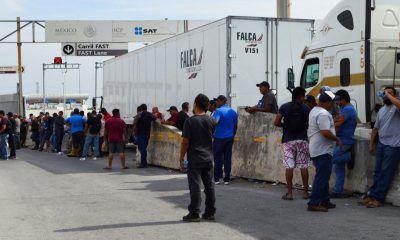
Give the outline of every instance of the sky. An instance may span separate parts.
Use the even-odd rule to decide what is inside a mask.
[[[215,20],[223,18],[229,15],[269,17],[276,17],[276,0],[203,0],[199,1],[189,0],[89,0],[82,1],[74,0],[63,1],[45,0],[0,0],[0,20],[15,20],[18,15],[23,20],[160,20],[166,18],[180,20],[186,19],[199,20]],[[66,73],[59,71],[46,71],[46,93],[62,95],[63,89],[62,84],[65,79],[66,93],[79,93],[78,78],[81,82],[81,93],[87,93],[90,97],[94,96],[95,63],[110,59],[106,57],[70,57],[66,60],[70,63],[81,63],[80,73],[76,70],[72,70]],[[61,44],[53,44],[43,43],[39,44],[24,44],[22,48],[22,62],[25,69],[23,76],[24,95],[42,94],[42,63],[52,63],[54,57],[61,56]],[[341,0],[292,0],[292,18],[321,19]],[[16,44],[0,43],[0,66],[17,65],[17,49]],[[15,93],[18,76],[14,74],[0,74],[1,83],[0,94]],[[0,23],[0,39],[15,29],[14,23]],[[98,80],[99,86],[98,95],[102,95],[102,73],[101,68],[98,72]],[[22,32],[23,39],[30,39],[31,33],[29,28]],[[37,29],[37,40],[44,40],[44,30]],[[128,45],[130,51],[144,45],[137,43]]]

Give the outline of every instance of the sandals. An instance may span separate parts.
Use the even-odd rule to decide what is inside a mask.
[[[282,196],[282,200],[290,201],[294,200],[293,197],[288,197],[288,193],[286,193],[286,194]]]

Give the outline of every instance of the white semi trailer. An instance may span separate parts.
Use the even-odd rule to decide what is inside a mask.
[[[222,94],[228,96],[232,107],[256,105],[261,96],[255,85],[263,81],[268,81],[277,93],[278,102],[282,103],[290,99],[290,93],[287,89],[287,69],[293,67],[295,72],[300,72],[302,67],[300,57],[304,49],[311,41],[313,36],[314,20],[284,19],[249,17],[228,17],[193,30],[153,44],[131,52],[125,55],[104,62],[104,106],[109,109],[119,108],[124,117],[132,117],[136,112],[136,107],[145,102],[149,107],[157,106],[164,111],[172,105],[179,106],[184,102],[192,102],[197,94],[203,93],[212,98]]]

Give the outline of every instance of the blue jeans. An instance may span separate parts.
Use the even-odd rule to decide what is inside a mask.
[[[8,158],[7,148],[8,138],[8,134],[4,133],[2,134],[0,134],[0,156],[2,160],[7,160]]]
[[[82,154],[82,157],[87,157],[89,149],[89,148],[92,144],[94,149],[93,157],[98,157],[99,155],[99,136],[97,133],[96,135],[92,134],[87,134],[86,139],[85,137],[85,142]]]
[[[377,200],[381,202],[384,202],[387,194],[390,188],[392,181],[393,180],[398,168],[400,156],[400,147],[393,147],[385,145],[379,142],[376,149],[376,162],[374,174],[374,184],[369,190],[368,196]]]
[[[213,143],[214,161],[215,161],[214,178],[215,182],[219,182],[219,181],[223,176],[223,169],[225,174],[224,181],[229,182],[230,180],[231,171],[232,159],[232,151],[234,140],[234,138],[229,138],[221,139],[215,138]]]
[[[312,191],[308,205],[313,206],[317,206],[322,203],[326,203],[330,202],[329,189],[329,182],[333,165],[332,160],[332,156],[328,154],[325,154],[311,159],[316,167],[316,173],[312,187]]]
[[[39,148],[40,142],[40,136],[39,132],[36,131],[32,131],[31,138],[34,143],[35,143],[34,148],[37,149]]]
[[[50,143],[52,147],[52,150],[56,150],[57,148],[56,135],[54,130],[50,138]]]
[[[64,136],[64,130],[61,130],[57,129],[53,132],[55,132],[56,142],[56,143],[55,147],[57,152],[62,152],[62,144]]]
[[[40,132],[40,144],[39,148],[42,149],[44,148],[45,141],[46,135],[46,130],[42,129]]]
[[[346,173],[346,164],[351,158],[351,151],[352,145],[344,145],[341,149],[338,145],[335,149],[333,156],[333,161],[336,177],[334,189],[334,193],[341,194],[343,193]]]
[[[150,136],[138,135],[136,137],[137,145],[141,155],[141,161],[140,166],[145,167],[147,166],[147,149],[149,141]]]

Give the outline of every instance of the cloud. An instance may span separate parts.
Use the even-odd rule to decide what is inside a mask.
[[[11,0],[2,0],[4,1],[2,4],[0,0],[0,4],[4,6],[4,10],[7,10],[9,13],[10,11],[17,12],[22,12],[24,9],[23,5],[22,7],[23,1]]]

